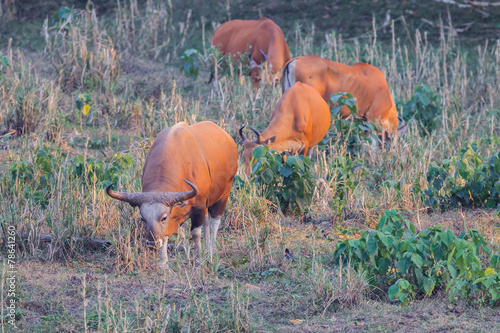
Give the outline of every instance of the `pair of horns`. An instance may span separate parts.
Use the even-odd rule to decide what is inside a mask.
[[[250,63],[252,67],[259,66],[260,66],[266,61],[267,61],[267,56],[260,48],[259,50],[262,55],[264,59],[264,60],[261,64],[261,65],[258,65],[252,58],[253,48],[250,52],[248,58],[249,56]]]
[[[171,206],[179,202],[187,200],[192,198],[198,194],[199,190],[196,185],[186,180],[184,180],[192,189],[191,191],[179,192],[147,192],[137,193],[117,192],[112,190],[111,187],[116,184],[112,184],[107,187],[106,192],[109,196],[113,198],[121,201],[128,202],[131,206],[135,207],[140,205],[146,202],[157,202],[162,203],[168,206]]]
[[[252,127],[249,128],[256,134],[257,138],[256,142],[258,145],[261,141],[261,133],[257,130]],[[243,125],[239,130],[239,133],[242,140],[244,142],[248,140],[246,136],[243,132],[243,130],[246,126],[247,125]]]

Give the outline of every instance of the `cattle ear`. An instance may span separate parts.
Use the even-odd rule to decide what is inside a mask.
[[[183,207],[187,204],[187,202],[189,201],[185,200],[183,201],[181,201],[174,204],[175,207],[180,207],[178,208]]]
[[[274,143],[276,139],[276,135],[273,135],[273,136],[261,142],[260,144],[265,145],[269,145]]]

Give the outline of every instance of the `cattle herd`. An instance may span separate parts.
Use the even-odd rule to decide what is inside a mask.
[[[387,83],[381,71],[376,67],[362,63],[350,66],[320,58],[314,55],[305,55],[292,59],[282,30],[270,19],[262,18],[258,20],[233,20],[223,24],[215,30],[211,40],[212,46],[218,48],[222,54],[236,58],[248,52],[251,69],[249,74],[254,88],[259,88],[263,73],[269,73],[271,82],[281,82],[283,95],[272,112],[269,126],[261,133],[251,127],[256,136],[255,140],[249,140],[244,133],[245,125],[238,130],[244,147],[243,156],[244,164],[249,172],[253,149],[259,145],[265,145],[280,152],[305,155],[326,136],[331,121],[328,103],[332,93],[348,92],[356,98],[359,116],[377,127],[382,134],[383,141],[389,139],[405,128],[398,114]],[[231,136],[211,121],[204,121],[189,126],[184,121],[161,131],[155,140],[147,156],[143,171],[141,193],[128,193],[112,191],[111,184],[106,190],[108,195],[140,209],[141,218],[145,225],[147,243],[159,249],[159,266],[167,263],[167,242],[170,235],[177,233],[181,224],[191,218],[191,232],[197,255],[201,254],[201,229],[203,225],[204,241],[206,251],[212,255],[216,245],[215,241],[221,218],[226,206],[238,165],[237,147]],[[349,118],[350,112],[344,106],[340,113],[343,118]]]

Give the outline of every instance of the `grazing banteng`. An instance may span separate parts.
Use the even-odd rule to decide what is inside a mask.
[[[227,203],[237,169],[237,148],[233,139],[222,129],[210,121],[205,121],[189,126],[184,121],[161,131],[155,140],[147,156],[142,175],[142,193],[124,193],[111,190],[111,185],[106,189],[107,194],[115,199],[127,202],[134,207],[140,207],[141,218],[144,222],[148,244],[158,246],[160,253],[159,265],[163,266],[167,261],[167,246],[168,236],[176,233],[182,223],[191,217],[191,232],[197,254],[201,251],[201,226],[204,225],[204,246],[212,253],[215,248],[215,240],[221,217]]]
[[[392,136],[404,128],[404,121],[400,119],[402,123],[399,129],[397,111],[386,80],[381,71],[376,67],[363,63],[357,63],[353,66],[349,66],[336,62],[324,59],[314,55],[308,55],[292,59],[285,65],[281,81],[283,92],[290,88],[295,82],[302,82],[313,86],[323,97],[328,103],[333,93],[344,92],[351,93],[357,100],[357,115],[361,118],[376,125],[383,132],[387,133],[384,137]],[[348,118],[351,114],[345,105],[340,111],[343,118]]]
[[[258,20],[233,20],[225,23],[218,27],[213,34],[211,41],[211,45],[219,49],[223,55],[231,55],[235,56],[250,51],[249,57],[251,68],[250,75],[253,87],[256,88],[260,87],[262,65],[266,63],[273,81],[278,81],[280,68],[290,59],[289,49],[282,31],[273,21],[267,18],[262,18]]]
[[[261,133],[251,127],[257,136],[257,140],[251,141],[243,134],[244,125],[239,131],[244,146],[243,157],[245,163],[249,168],[254,148],[260,145],[264,145],[281,152],[288,152],[292,154],[299,154],[306,155],[310,149],[322,140],[330,127],[331,119],[329,108],[327,104],[316,90],[309,85],[298,82],[285,92],[274,109],[271,116],[271,121],[267,128]]]

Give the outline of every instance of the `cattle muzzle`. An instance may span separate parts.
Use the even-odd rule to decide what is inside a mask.
[[[161,248],[163,244],[163,240],[159,239],[155,241],[154,239],[146,239],[146,247],[152,250],[155,249],[159,249]]]

